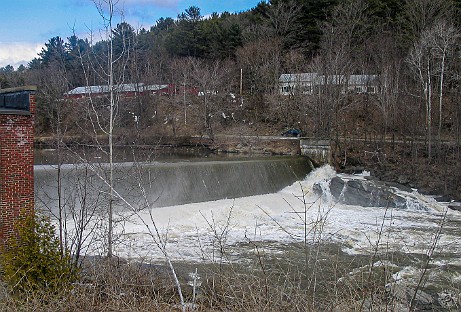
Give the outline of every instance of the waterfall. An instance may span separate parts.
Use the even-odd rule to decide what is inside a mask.
[[[115,188],[117,192],[131,203],[135,203],[140,208],[147,203],[151,207],[160,207],[183,204],[272,193],[276,192],[293,183],[304,178],[312,170],[312,165],[309,159],[305,157],[262,157],[260,158],[248,158],[236,160],[213,160],[209,161],[199,160],[172,162],[126,163],[116,164],[115,179]],[[84,182],[91,184],[84,189],[88,192],[92,192],[90,198],[101,197],[107,188],[102,179],[105,173],[105,165],[100,165],[88,171],[85,165],[65,165],[61,170],[64,193],[69,196]],[[35,166],[35,187],[38,200],[49,208],[55,204],[57,196],[56,192],[57,186],[56,176],[57,171],[55,166]]]

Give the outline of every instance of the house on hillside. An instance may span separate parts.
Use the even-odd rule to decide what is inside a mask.
[[[317,73],[302,73],[298,74],[282,74],[279,79],[279,93],[286,96],[298,94],[312,95],[321,91],[322,87],[327,85],[330,86],[340,87],[342,93],[365,94],[374,94],[378,92],[377,79],[377,75],[321,75]]]
[[[93,86],[88,86],[78,87],[71,90],[65,93],[64,96],[66,98],[71,98],[76,99],[88,97],[92,96],[95,97],[100,97],[108,94],[110,91],[109,85],[97,85]],[[114,91],[117,93],[127,97],[133,97],[143,92],[144,84],[140,83],[135,83],[131,84],[126,84],[114,85]]]
[[[316,73],[301,73],[299,74],[282,74],[279,79],[280,93],[282,95],[306,94],[310,95],[313,94],[314,87],[320,83],[319,79],[319,75]]]
[[[347,86],[348,92],[358,94],[376,94],[378,90],[378,75],[351,75],[348,77]]]
[[[126,97],[135,97],[141,95],[163,95],[171,96],[179,94],[182,95],[185,93],[191,95],[198,95],[199,92],[197,88],[183,85],[179,86],[172,84],[160,84],[146,85],[143,83],[132,83],[130,84],[124,84],[114,85],[114,91],[119,95]],[[110,93],[110,89],[108,85],[97,85],[95,86],[87,86],[75,88],[65,93],[63,97],[67,98],[78,99],[89,97],[100,97],[108,95]]]

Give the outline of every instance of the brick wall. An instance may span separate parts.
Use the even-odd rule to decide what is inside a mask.
[[[12,232],[14,223],[21,214],[30,214],[34,213],[34,181],[33,172],[34,152],[33,148],[34,134],[34,119],[36,103],[35,96],[36,87],[23,87],[25,88],[4,89],[0,90],[0,99],[4,105],[0,105],[0,242],[4,242]],[[21,94],[23,103],[25,98],[29,100],[28,109],[21,108],[16,110],[14,105],[5,105],[5,100],[1,97],[7,94],[12,99],[17,94]]]

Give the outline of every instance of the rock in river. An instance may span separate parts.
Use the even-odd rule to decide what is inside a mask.
[[[334,198],[339,202],[344,204],[361,206],[366,207],[378,207],[401,208],[407,208],[407,199],[401,195],[397,194],[397,189],[395,184],[391,185],[387,183],[376,180],[356,179],[344,179],[338,176],[331,179],[329,186],[329,191]],[[326,192],[319,184],[314,185],[314,190],[319,193]]]

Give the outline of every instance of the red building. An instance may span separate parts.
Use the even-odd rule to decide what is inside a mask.
[[[139,95],[159,95],[165,96],[183,95],[185,93],[189,95],[198,95],[199,93],[197,88],[188,86],[171,84],[160,84],[146,85],[143,83],[133,83],[131,84],[126,84],[114,85],[114,91],[119,95],[126,97],[135,97]],[[100,85],[96,86],[76,87],[63,95],[67,98],[79,99],[92,96],[93,97],[99,97],[106,96],[110,93],[110,89],[108,85]]]

